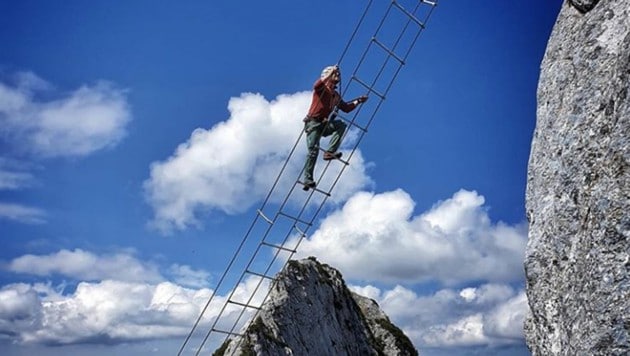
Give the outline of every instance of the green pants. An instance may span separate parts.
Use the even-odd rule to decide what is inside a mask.
[[[313,181],[313,174],[316,161],[318,157],[321,137],[327,137],[332,135],[330,140],[329,147],[327,151],[332,152],[336,152],[341,144],[341,139],[347,126],[343,121],[337,120],[328,121],[326,124],[320,121],[310,120],[305,123],[305,128],[308,152],[305,164],[303,169],[305,182]]]

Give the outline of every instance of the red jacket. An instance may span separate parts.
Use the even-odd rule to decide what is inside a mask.
[[[308,112],[308,117],[315,118],[318,120],[322,120],[328,117],[335,107],[336,104],[338,108],[347,113],[355,109],[357,105],[353,102],[351,103],[347,103],[342,100],[340,94],[326,81],[319,79],[314,83],[313,89],[313,93],[311,105]]]

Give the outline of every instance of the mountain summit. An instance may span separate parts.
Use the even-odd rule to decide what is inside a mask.
[[[226,341],[214,354],[215,356],[226,355],[419,355],[407,336],[391,322],[375,301],[352,292],[347,287],[339,271],[317,261],[313,256],[299,261],[291,260],[277,276],[269,296],[258,314],[244,332],[244,336]]]

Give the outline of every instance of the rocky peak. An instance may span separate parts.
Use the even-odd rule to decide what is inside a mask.
[[[244,332],[245,337],[228,340],[214,355],[419,355],[412,343],[389,319],[373,300],[357,295],[348,289],[339,271],[310,257],[299,261],[291,260],[287,265],[276,277],[276,281],[262,309]]]
[[[630,78],[630,7],[627,0],[569,0],[564,3],[548,43],[539,78],[537,120],[529,163],[526,201],[529,224],[529,238],[525,261],[527,293],[531,314],[525,325],[527,343],[534,355],[629,355],[630,351],[630,99],[628,93]]]

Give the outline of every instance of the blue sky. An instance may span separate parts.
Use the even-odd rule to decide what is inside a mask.
[[[364,1],[190,1],[183,4],[149,1],[110,2],[104,1],[0,1],[0,252],[0,341],[10,356],[28,353],[105,355],[174,354],[253,218],[282,161],[298,136],[313,84],[323,67],[336,63],[364,7]],[[521,323],[527,309],[521,260],[527,235],[524,199],[528,155],[535,122],[537,73],[561,0],[532,2],[443,0],[439,4],[338,186],[299,252],[338,268],[355,290],[376,299],[397,325],[401,326],[424,355],[526,354]],[[300,164],[306,147],[300,143],[296,166]],[[350,135],[341,148],[347,150],[356,138]]]

